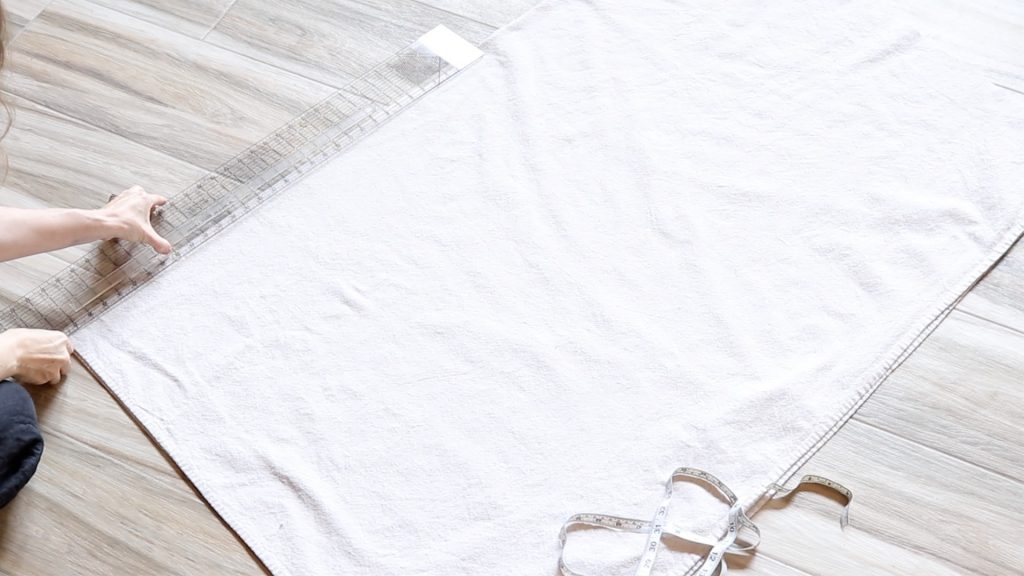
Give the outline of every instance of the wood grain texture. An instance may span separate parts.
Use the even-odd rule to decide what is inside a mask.
[[[118,193],[133,185],[144,184],[149,191],[170,197],[204,174],[205,170],[111,132],[99,128],[34,103],[28,99],[6,96],[15,111],[15,122],[2,144],[8,158],[8,168],[4,182],[5,187],[38,200],[38,205],[53,207],[76,207],[85,208],[102,206],[112,193]]]
[[[815,574],[1015,574],[1024,564],[1024,558],[1012,550],[1024,533],[1024,517],[1001,513],[1002,506],[1024,496],[1024,485],[1019,481],[1024,454],[1021,439],[1021,381],[1024,377],[1024,334],[956,310],[872,397],[850,422],[799,473],[823,473],[847,485],[855,492],[852,526],[843,534],[836,529],[837,504],[813,495],[798,495],[783,511],[773,506],[754,517],[767,536],[758,553]]]
[[[158,25],[172,31],[201,39],[216,24],[233,2],[233,0],[91,0],[97,4],[102,5],[150,23]]]
[[[329,87],[175,33],[108,9],[77,0],[56,0],[19,35],[11,47],[12,57],[8,91],[59,112],[197,166],[210,170],[332,92]]]
[[[504,26],[523,14],[539,2],[539,0],[505,0],[501,1],[487,0],[419,0],[424,4],[430,5],[489,25],[498,28]]]
[[[5,306],[17,300],[54,275],[83,253],[82,248],[70,248],[65,250],[48,254],[42,254],[9,262],[0,262],[0,306]]]
[[[1024,386],[1018,385],[1024,378],[1024,335],[960,312],[954,312],[857,414],[856,418],[873,426],[1018,481],[1024,481],[1024,449],[1021,445],[1024,416]]]
[[[755,575],[760,576],[813,576],[808,573],[795,567],[787,565],[762,553],[756,553],[748,556],[730,555],[727,559],[727,564],[730,574],[734,571],[745,576]]]
[[[11,40],[31,21],[42,11],[51,0],[4,0],[2,4],[7,20],[7,41]]]
[[[136,184],[145,184],[147,190],[170,197],[206,172],[204,170],[117,135],[46,108],[26,99],[4,95],[15,112],[13,125],[2,143],[8,163],[0,195],[0,204],[28,208],[59,207],[95,208],[103,205],[110,195]],[[0,264],[0,305],[4,305],[19,297],[84,253],[84,248],[71,248],[58,252]]]
[[[14,574],[261,574],[260,566],[208,510],[147,439],[85,370],[76,365],[62,387],[34,391],[46,444],[42,462],[33,481],[11,505],[0,512],[0,568]]]
[[[755,517],[767,536],[759,552],[813,574],[843,575],[884,574],[1015,574],[1024,564],[1024,550],[1018,546],[1024,515],[1017,506],[1007,505],[1024,497],[1024,485],[853,419],[803,470],[818,473],[840,480],[856,494],[849,528],[842,532],[837,524],[839,505],[829,499],[800,495],[791,506],[768,508]]]
[[[997,267],[993,270],[979,284],[959,305],[960,310],[995,322],[1020,332],[1024,332],[1024,243],[1018,242]]]
[[[208,36],[208,42],[235,50],[282,68],[339,88],[439,24],[443,24],[473,43],[479,43],[493,31],[492,27],[410,0],[292,0],[286,3],[272,0],[238,0]]]
[[[95,206],[113,190],[137,183],[168,195],[199,174],[285,121],[341,83],[440,21],[476,39],[524,12],[534,0],[383,0],[278,0],[241,0],[216,24],[231,0],[57,0],[40,14],[50,0],[6,0],[16,28],[25,27],[13,43],[9,85],[19,109],[14,130],[4,143],[12,170],[0,192],[0,204],[28,206]],[[1021,382],[1024,372],[1024,249],[1018,247],[962,302],[960,309],[886,382],[857,415],[802,471],[829,474],[855,491],[851,526],[844,532],[838,526],[839,505],[823,494],[801,493],[785,506],[772,506],[755,515],[766,536],[756,556],[729,562],[736,574],[768,576],[911,574],[1022,574],[1024,519],[1013,504],[1022,497]],[[47,447],[41,470],[25,492],[0,515],[0,576],[68,574],[260,574],[262,569],[101,386],[77,365],[63,387],[35,391]],[[909,24],[950,46],[957,56],[1013,81],[1022,60],[1014,45],[1024,5],[1008,0],[913,0],[904,6]],[[0,265],[0,300],[24,292],[55,273],[75,252],[71,251]],[[216,23],[206,42],[198,40]]]

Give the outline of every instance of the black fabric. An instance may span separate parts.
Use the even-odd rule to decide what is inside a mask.
[[[0,384],[0,508],[6,506],[26,484],[35,472],[43,451],[43,440],[38,428],[35,410],[32,400],[27,391],[19,384],[10,380],[2,380]]]

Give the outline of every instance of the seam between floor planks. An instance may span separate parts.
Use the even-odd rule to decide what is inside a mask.
[[[329,3],[329,17],[337,19],[341,26],[332,26],[321,23],[310,25],[308,33],[294,33],[292,27],[303,27],[306,19],[318,17],[308,2],[299,4],[299,12],[285,21],[288,30],[285,38],[277,40],[266,38],[276,30],[263,24],[267,15],[269,0],[238,0],[222,21],[204,39],[211,46],[233,49],[258,61],[338,89],[343,88],[401,48],[408,45],[425,32],[442,22],[474,43],[492,34],[496,27],[426,3],[409,0],[390,0],[374,3],[361,2],[357,0],[336,0]],[[396,34],[383,43],[369,40],[380,36],[379,26],[383,26],[383,31]],[[402,18],[391,11],[408,11],[408,18]],[[338,48],[350,42],[363,48]],[[320,38],[315,43],[309,38]],[[253,32],[250,27],[260,27]]]
[[[227,7],[225,8],[210,27],[199,37],[201,41],[205,42],[210,33],[220,24],[234,6],[237,4],[238,0],[231,0]]]
[[[7,101],[14,99],[26,100],[55,116],[73,123],[78,123],[114,137],[126,140],[137,146],[175,161],[192,167],[201,172],[206,173],[211,171],[207,169],[173,155],[165,151],[155,148],[109,129],[80,118],[72,116],[54,109],[30,97],[14,94],[0,87],[0,92]],[[17,110],[15,106],[13,115],[17,116]]]
[[[248,58],[261,64],[270,67],[283,73],[299,76],[309,81],[317,83],[335,90],[341,90],[356,80],[359,76],[353,77],[339,85],[328,83],[321,79],[316,79],[296,70],[290,70],[272,62],[266,59],[259,58],[257,54],[247,54],[229,46],[214,44],[206,40],[204,35],[204,39],[198,40],[216,49],[227,51],[244,58]],[[215,30],[211,29],[207,36]]]
[[[299,71],[295,71],[284,68],[272,62],[259,58],[257,54],[246,54],[230,47],[214,44],[205,40],[209,35],[235,5],[238,0],[233,0],[227,9],[220,16],[215,23],[202,37],[198,38],[169,28],[161,24],[139,19],[137,16],[114,7],[99,4],[90,0],[79,0],[99,8],[109,10],[116,12],[121,15],[159,28],[192,41],[200,42],[211,47],[213,49],[226,51],[269,67],[288,75],[294,75],[299,76],[308,81],[317,83],[335,90],[341,90],[348,82],[341,86],[336,86],[308,76]],[[157,150],[124,135],[118,135],[133,141],[150,149]],[[38,105],[44,106],[34,99],[26,96],[18,95],[18,97],[27,99]],[[19,36],[21,31],[27,29],[30,24],[35,21],[35,18],[19,30]],[[194,166],[195,165],[184,159],[179,158],[175,156],[171,157]],[[117,133],[98,127],[112,134],[117,135]],[[156,150],[166,155],[166,151]],[[74,118],[79,121],[84,122],[86,121],[76,118]],[[300,111],[296,116],[302,115]],[[94,124],[85,122],[91,126]],[[273,132],[268,132],[265,136],[270,134]],[[241,153],[244,150],[237,150]],[[0,90],[6,94],[6,91]],[[355,81],[356,77],[351,80]],[[50,0],[51,3],[55,0]]]
[[[962,575],[1003,574],[1007,566],[995,560],[996,570],[991,572],[980,572],[973,565],[974,555],[941,555],[933,547],[935,543],[927,544],[920,536],[929,532],[927,526],[907,525],[901,528],[890,526],[886,520],[858,520],[857,502],[866,508],[866,515],[888,514],[877,500],[858,500],[858,489],[869,492],[889,491],[892,484],[884,479],[887,469],[864,467],[860,468],[868,476],[882,481],[877,484],[856,475],[844,483],[844,477],[831,476],[854,490],[853,521],[847,530],[852,530],[843,542],[832,542],[837,555],[847,557],[847,569],[841,572],[849,575],[849,562],[872,565],[870,559],[878,560],[879,556],[870,556],[873,547],[862,548],[857,543],[857,533],[882,545],[955,569],[954,573]],[[857,461],[858,456],[849,457],[849,447],[836,451],[836,447],[845,444],[859,444],[867,447],[885,445],[897,458],[903,455],[919,458],[938,451],[925,446],[923,451],[919,444],[896,434],[857,421],[852,423],[854,428],[862,428],[861,432],[847,431],[841,443],[832,446],[829,454],[824,459],[828,467],[824,470],[805,470],[810,473],[836,474]],[[809,559],[813,558],[812,567],[829,555],[823,553],[830,549],[822,548],[812,540],[806,539],[798,543],[804,551],[789,560],[795,566],[816,575],[828,575],[834,573],[826,569],[805,568]],[[799,516],[784,514],[785,509],[794,506],[805,513],[809,511],[818,519],[832,523],[836,514],[799,506],[794,500],[778,510],[782,515],[774,520],[787,528],[800,529],[792,522],[799,522]],[[921,494],[943,478],[933,477],[926,483],[915,477],[907,480],[913,484],[896,484],[911,487],[910,492]],[[879,442],[876,437],[865,444],[864,431],[873,431],[893,438],[896,442]],[[792,538],[766,521],[769,526],[769,536],[780,533],[792,545]],[[881,573],[890,574],[925,574],[928,572],[893,572],[894,564]],[[932,470],[927,469],[898,469],[897,475],[908,473],[914,477],[918,470]],[[949,458],[940,453],[940,457],[958,467],[962,464],[959,459]],[[969,514],[969,509],[957,508],[955,512]],[[793,498],[802,498],[810,495],[798,493]],[[985,552],[977,550],[977,556],[986,556]],[[816,520],[813,526],[825,526]],[[805,550],[819,548],[819,553]],[[906,568],[908,556],[901,563]],[[1005,482],[1000,476],[994,476],[1001,482]],[[818,529],[808,526],[805,531]],[[863,571],[854,573],[876,573]],[[984,503],[994,503],[994,499]]]
[[[969,466],[1011,482],[1024,488],[1024,481],[1014,477],[963,458],[936,447],[928,445],[907,437],[897,432],[887,428],[856,417],[852,418],[856,420],[859,425],[863,425],[900,439],[929,451],[937,453],[962,463]]]
[[[855,420],[859,423],[907,441],[913,444],[941,454],[1017,484],[1024,486],[1024,480],[988,467],[937,447],[926,444],[893,430],[860,417],[860,411],[874,398],[870,398],[851,416],[850,420]],[[1024,331],[998,322],[972,312],[954,308],[953,313],[964,314],[1000,329],[1005,330],[1017,335],[1024,335]],[[894,374],[881,383],[879,387],[900,385],[890,381]],[[946,317],[942,323],[946,322],[950,316]],[[930,335],[925,341],[934,337]],[[916,350],[911,355],[916,354]]]
[[[885,435],[891,436],[927,452],[937,453],[954,461],[965,465],[970,469],[974,469],[981,473],[986,473],[1003,480],[1024,488],[1024,482],[980,465],[931,446],[926,445],[884,428],[856,418],[856,425],[864,426],[878,431]],[[931,551],[918,547],[913,541],[913,534],[909,537],[894,543],[901,547],[914,551],[922,555],[934,558],[954,565],[968,573],[973,574],[977,572],[970,567],[970,558],[944,558],[935,556]],[[859,525],[858,529],[884,541],[888,540],[887,535],[873,530],[867,526]],[[962,561],[968,561],[966,566]],[[926,489],[928,485],[921,485]]]
[[[1006,330],[1013,332],[1020,335],[1024,335],[1024,330],[1017,327],[1006,324],[975,312],[957,307],[955,311],[994,325]]]
[[[861,420],[857,420],[859,424],[866,424],[880,431],[907,441],[913,444],[920,445],[931,450],[938,452],[947,456],[950,456],[956,460],[965,462],[969,464],[973,464],[972,462],[961,459],[963,458],[958,458],[940,450],[935,449],[925,445],[921,445],[920,443],[905,437],[895,432],[876,426],[871,425]],[[993,323],[1004,328],[1007,328],[1019,333],[1024,333],[1012,327],[1006,326],[989,318],[961,310],[963,312],[984,321]],[[776,559],[769,554],[759,554],[760,557],[770,559],[776,563],[790,568],[797,571],[798,569]],[[227,49],[245,57],[250,58],[278,69],[282,69],[278,66],[275,66],[255,56],[248,56],[238,51]],[[75,120],[109,133],[117,135],[117,133],[94,125],[83,121],[76,118]],[[232,2],[218,20],[218,23],[236,3]],[[211,28],[200,40],[204,40],[207,35],[217,26],[216,22]],[[908,549],[914,549],[913,546],[900,543]],[[296,72],[287,71],[293,74],[297,74],[307,78],[309,77]],[[893,383],[886,382],[881,385],[888,386],[893,385]],[[34,20],[31,20],[25,24],[26,27],[31,24]],[[0,576],[7,576],[5,572],[0,571]],[[162,30],[170,30],[164,26],[160,26]],[[800,573],[807,574],[807,572],[799,569]],[[985,470],[988,470],[983,467],[975,465]],[[217,46],[222,49],[226,49],[222,46]],[[187,36],[194,39],[194,36]],[[473,19],[474,21],[479,22],[478,20]],[[134,140],[131,141],[135,142],[139,143]],[[431,6],[435,8],[437,6]],[[165,154],[167,153],[163,152],[161,153]],[[812,458],[811,462],[813,462]]]
[[[91,453],[115,465],[123,465],[130,464],[132,468],[137,468],[148,476],[165,483],[172,488],[177,488],[175,483],[181,480],[180,475],[176,473],[171,463],[167,463],[167,469],[158,469],[147,463],[140,460],[127,457],[119,458],[100,447],[94,445],[66,431],[62,428],[40,424],[40,430],[45,434],[60,438],[80,448],[82,452]]]

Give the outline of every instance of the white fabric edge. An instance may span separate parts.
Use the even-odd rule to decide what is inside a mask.
[[[902,335],[865,375],[858,389],[843,406],[836,416],[823,418],[795,451],[795,460],[789,466],[781,465],[766,475],[760,493],[745,500],[742,507],[751,517],[767,503],[773,485],[786,483],[841,429],[885,382],[888,378],[943,322],[972,288],[979,284],[1019,240],[1024,238],[1024,209],[1012,219],[1010,225],[981,261],[939,299],[937,305],[911,323],[911,328]],[[108,391],[143,430],[186,476],[186,481],[197,490],[200,498],[209,504],[212,510],[235,534],[264,567],[276,576],[292,574],[284,565],[278,564],[262,542],[253,537],[244,524],[233,519],[234,514],[214,496],[192,472],[189,464],[175,455],[165,438],[155,432],[141,412],[133,411],[122,399],[122,394],[104,380],[81,355],[76,355],[81,363],[104,388]],[[485,38],[479,46],[485,46],[495,37],[517,27],[534,13],[558,0],[542,0]],[[702,559],[696,559],[685,574],[691,576],[699,569]],[[434,92],[441,92],[457,83],[458,78],[453,78],[449,86],[442,86]],[[556,559],[552,559],[552,570],[556,569]],[[557,533],[551,537],[557,539]]]
[[[753,516],[767,501],[772,492],[771,486],[784,484],[797,474],[804,465],[844,426],[881,386],[945,320],[956,308],[959,303],[1005,256],[1016,243],[1024,237],[1024,211],[1021,211],[980,263],[943,295],[938,304],[911,324],[912,328],[904,334],[874,366],[867,374],[858,390],[844,405],[844,410],[834,418],[828,418],[818,424],[797,450],[796,460],[786,468],[780,467],[768,475],[761,493],[748,499],[744,504],[744,509]],[[686,574],[693,573],[695,566]]]
[[[912,328],[901,337],[864,377],[858,392],[845,403],[841,412],[820,422],[795,452],[792,464],[779,466],[776,470],[766,475],[761,493],[744,502],[743,507],[752,516],[766,503],[772,484],[783,484],[796,474],[846,423],[887,379],[952,312],[957,304],[1008,252],[1018,240],[1024,237],[1024,211],[1022,211],[978,265],[962,276],[962,280],[945,293],[935,307],[912,323]],[[86,368],[118,401],[143,430],[175,464],[213,510],[270,572],[278,576],[292,573],[283,565],[279,564],[266,546],[250,532],[243,517],[237,517],[231,508],[220,501],[192,471],[190,463],[176,455],[174,450],[151,423],[142,411],[134,411],[121,400],[122,395],[79,355],[79,360]],[[692,575],[701,563],[698,559],[685,574]],[[558,534],[552,534],[554,540]]]

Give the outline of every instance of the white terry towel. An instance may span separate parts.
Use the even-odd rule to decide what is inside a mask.
[[[754,499],[827,435],[1021,232],[1024,98],[966,70],[919,35],[858,2],[638,2],[567,0],[547,3],[490,40],[484,60],[342,157],[211,242],[76,335],[78,347],[95,369],[275,574],[550,576],[555,571],[560,524],[577,511],[650,517],[672,468],[689,464],[721,476],[746,502]],[[569,560],[603,574],[630,570],[644,539],[583,533],[570,542]],[[673,519],[700,529],[724,510],[700,490],[680,490]],[[693,558],[666,552],[658,571],[677,570]]]

